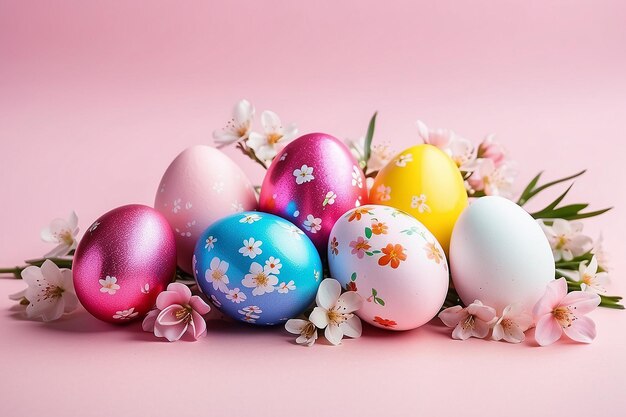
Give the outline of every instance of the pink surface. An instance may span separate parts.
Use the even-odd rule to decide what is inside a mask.
[[[77,210],[83,232],[102,212],[129,203],[152,204],[159,180],[172,159],[187,146],[211,142],[211,132],[226,123],[233,103],[245,96],[261,110],[268,108],[277,112],[285,123],[296,122],[301,132],[324,131],[341,138],[362,136],[373,110],[379,110],[378,140],[392,140],[397,151],[416,142],[418,117],[431,126],[449,127],[475,140],[493,131],[520,163],[520,186],[541,168],[550,179],[588,167],[590,172],[576,183],[571,199],[592,202],[595,209],[614,204],[617,209],[585,226],[593,237],[603,229],[607,248],[613,255],[613,293],[625,293],[625,236],[623,171],[626,104],[625,12],[624,2],[393,2],[329,2],[306,8],[289,1],[208,3],[130,2],[27,2],[2,0],[0,6],[0,190],[1,196],[0,265],[15,264],[51,249],[37,238],[50,219]],[[16,319],[6,295],[22,288],[23,283],[4,279],[0,283],[0,415],[214,415],[313,415],[345,409],[345,415],[479,415],[492,414],[595,415],[624,413],[626,313],[603,310],[591,313],[598,326],[598,340],[590,346],[561,343],[547,348],[482,341],[456,342],[437,323],[397,335],[367,327],[363,338],[336,348],[321,345],[310,349],[293,346],[284,331],[210,325],[209,336],[198,343],[163,343],[140,331],[139,323],[123,328],[100,322],[85,313],[48,325]],[[228,151],[257,183],[263,173],[234,150]]]

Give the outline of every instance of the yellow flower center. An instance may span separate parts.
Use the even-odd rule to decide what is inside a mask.
[[[276,133],[269,133],[267,137],[267,141],[269,145],[274,145],[282,139],[283,135]]]
[[[556,247],[557,249],[561,249],[566,246],[569,241],[566,236],[562,235],[561,235],[557,237],[557,242]]]
[[[44,300],[51,299],[59,298],[63,295],[64,289],[58,286],[55,286],[49,285],[44,289],[43,294],[43,296]]]
[[[175,311],[174,315],[177,320],[181,320],[185,322],[189,322],[191,320],[192,314],[191,316],[192,310],[190,306],[185,306]]]
[[[465,330],[474,328],[475,318],[473,315],[470,315],[463,321],[462,328]]]
[[[258,274],[255,279],[258,285],[264,286],[267,285],[268,281],[268,277],[262,272]]]
[[[73,244],[74,240],[73,236],[70,230],[65,230],[58,234],[59,241],[60,239],[65,245],[70,246]]]
[[[350,313],[342,313],[333,307],[327,312],[328,317],[330,324],[337,325],[339,325],[344,322],[351,318],[354,315]]]
[[[576,317],[571,311],[569,307],[562,306],[554,309],[552,313],[554,317],[563,328],[566,328],[571,326]]]
[[[214,270],[211,275],[213,279],[217,281],[221,281],[223,276],[224,275],[222,271],[218,270]]]

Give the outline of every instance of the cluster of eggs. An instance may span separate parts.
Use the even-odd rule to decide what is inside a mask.
[[[529,307],[537,300],[555,273],[550,248],[539,227],[526,212],[510,201],[494,197],[480,199],[469,207],[462,176],[454,162],[442,151],[428,144],[414,146],[396,155],[377,175],[370,193],[358,162],[342,142],[328,134],[316,133],[301,136],[279,152],[262,182],[258,204],[253,185],[240,168],[222,152],[209,146],[188,147],[169,165],[160,183],[153,208],[139,205],[124,206],[106,213],[94,222],[78,245],[74,260],[74,280],[79,301],[96,317],[111,322],[125,322],[146,314],[175,274],[176,267],[194,275],[200,289],[222,312],[238,320],[263,325],[273,325],[297,316],[313,303],[326,264],[331,274],[348,291],[356,291],[365,301],[357,314],[368,323],[385,329],[404,330],[420,327],[436,315],[446,299],[450,276],[464,304],[478,299],[501,310],[516,300]]]

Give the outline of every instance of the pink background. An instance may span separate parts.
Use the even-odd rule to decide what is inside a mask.
[[[273,109],[286,122],[297,122],[301,132],[324,131],[342,138],[361,136],[373,111],[380,111],[377,140],[388,139],[399,150],[417,141],[416,118],[432,126],[449,127],[474,140],[494,131],[520,165],[519,187],[541,168],[550,179],[589,167],[589,173],[577,182],[570,201],[593,202],[594,209],[615,204],[616,210],[585,224],[592,237],[603,229],[607,247],[613,255],[613,293],[625,293],[625,236],[623,171],[626,110],[626,8],[622,1],[460,2],[316,2],[306,8],[293,1],[172,2],[0,1],[0,220],[0,265],[13,265],[50,249],[37,236],[50,219],[77,210],[83,231],[101,213],[125,203],[151,203],[162,173],[179,151],[192,144],[211,143],[211,133],[228,119],[232,105],[245,96],[260,110]],[[292,338],[280,329],[266,331],[238,326],[213,326],[208,337],[197,343],[161,343],[139,330],[139,323],[123,329],[97,321],[83,312],[51,325],[19,320],[6,296],[22,288],[22,282],[3,279],[0,283],[0,415],[214,415],[315,415],[342,410],[345,415],[486,415],[505,412],[509,415],[618,415],[624,412],[626,313],[603,310],[592,313],[600,336],[590,347],[562,342],[547,348],[472,340],[464,343],[450,340],[447,331],[435,323],[410,332],[391,334],[367,327],[362,338],[335,348],[321,345],[308,349],[291,345]],[[262,172],[233,150],[228,152],[256,179]]]

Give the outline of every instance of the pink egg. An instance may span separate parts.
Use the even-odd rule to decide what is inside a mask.
[[[166,219],[154,209],[141,205],[128,205],[111,210],[96,220],[86,232],[76,250],[73,263],[73,278],[77,296],[87,311],[97,318],[107,322],[123,323],[143,316],[152,308],[158,295],[174,277],[176,269],[176,249],[174,235]]]
[[[322,133],[312,133],[300,137],[285,147],[271,165],[263,181],[260,196],[260,210],[278,215],[294,223],[309,236],[322,256],[325,257],[329,233],[337,219],[348,210],[367,203],[367,191],[365,178],[356,160],[346,146],[340,141],[332,136]]]
[[[255,210],[257,206],[256,196],[252,183],[236,163],[218,149],[204,145],[199,145],[188,148],[178,155],[169,166],[163,176],[157,192],[154,207],[165,216],[175,233],[179,267],[188,273],[192,273],[192,257],[196,241],[202,232],[213,222],[236,212]]]

